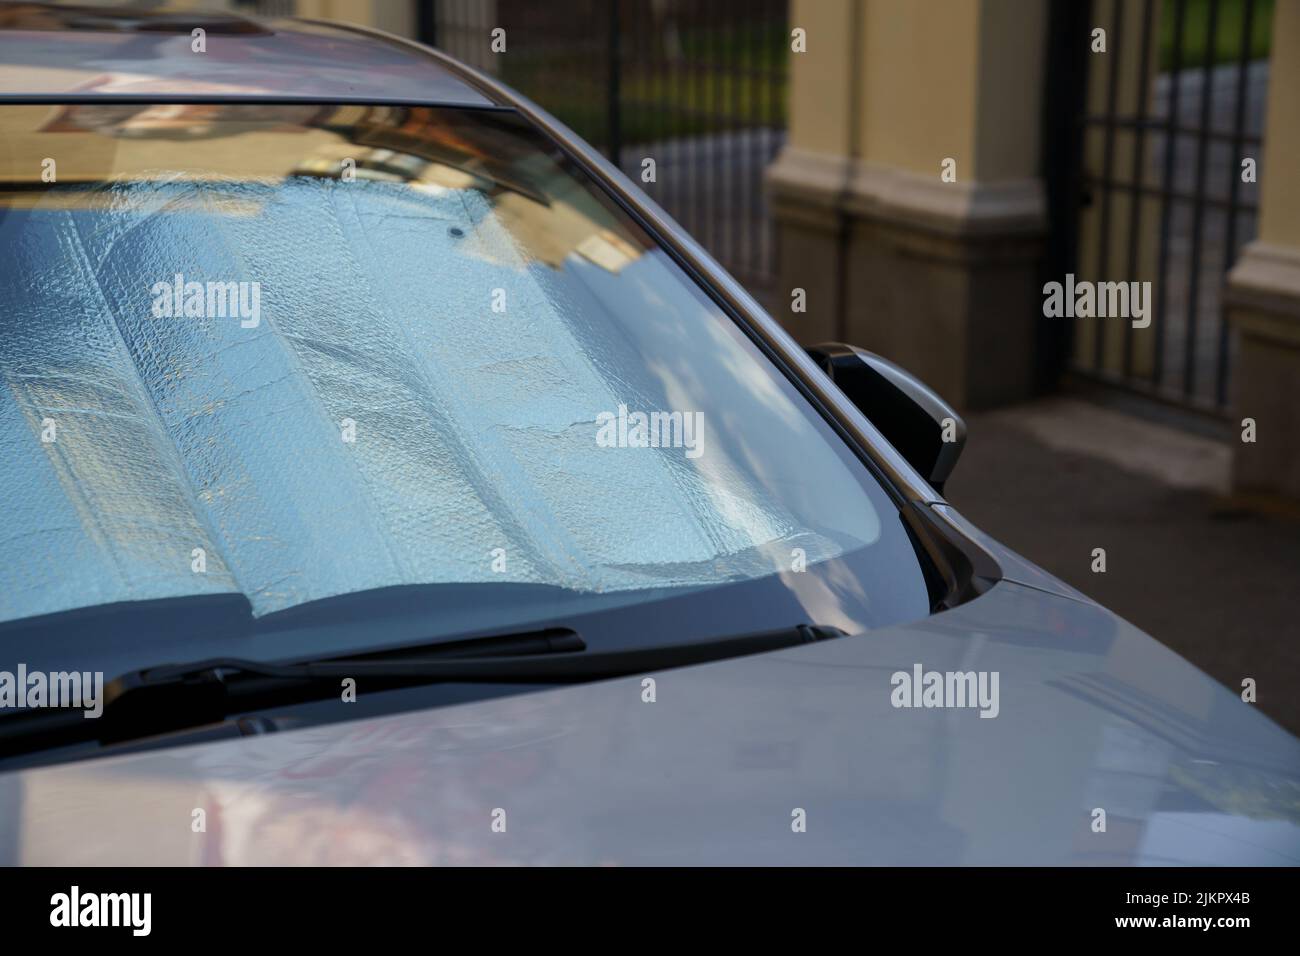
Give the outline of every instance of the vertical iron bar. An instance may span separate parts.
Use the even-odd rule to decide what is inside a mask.
[[[673,156],[676,173],[674,187],[674,208],[671,213],[681,222],[686,223],[686,211],[689,207],[689,189],[687,169],[687,145],[684,133],[690,127],[689,104],[687,94],[685,42],[681,17],[673,10],[672,21],[676,43],[675,52],[680,58],[668,62],[668,88],[677,118],[672,133],[674,140]]]
[[[771,40],[767,105],[769,119],[764,133],[766,161],[774,158],[781,131],[784,127],[781,117],[781,107],[784,83],[784,66],[789,34],[788,12],[777,16],[779,29]],[[777,248],[774,225],[769,204],[764,240],[764,259],[767,278],[774,281],[779,272],[779,264],[776,260]],[[784,7],[788,11],[788,3]]]
[[[619,6],[620,0],[609,0],[608,75],[608,148],[609,158],[615,167],[621,168],[622,131],[621,102],[621,47]]]
[[[1145,200],[1140,188],[1143,182],[1143,165],[1145,151],[1149,66],[1154,0],[1144,0],[1138,85],[1137,123],[1133,131],[1134,141],[1131,177],[1134,188],[1130,196],[1128,281],[1139,281],[1139,256],[1141,208]],[[1133,322],[1125,322],[1124,331],[1123,373],[1125,378],[1132,377],[1133,343]]]
[[[1097,282],[1108,281],[1110,221],[1116,128],[1115,120],[1118,109],[1118,87],[1122,9],[1121,0],[1113,0],[1111,7],[1111,23],[1108,48],[1109,70],[1104,141],[1102,201],[1100,213]],[[1097,301],[1094,310],[1094,366],[1098,372],[1103,371],[1106,322],[1099,315],[1101,302]]]
[[[436,9],[438,0],[417,0],[416,5],[417,31],[417,38],[419,42],[429,46],[436,46],[437,40],[437,32],[436,28],[437,20]]]
[[[850,8],[849,28],[850,46],[847,147],[847,161],[837,202],[835,244],[835,305],[833,315],[836,341],[849,341],[849,302],[851,287],[849,279],[850,254],[853,236],[851,219],[847,209],[847,201],[850,197],[853,178],[859,160],[861,97],[863,71],[861,54],[863,3],[853,3]]]
[[[748,222],[745,232],[749,246],[746,268],[752,279],[757,279],[760,270],[761,234],[762,223],[760,201],[761,197],[762,141],[758,131],[761,127],[762,76],[761,71],[762,35],[764,19],[759,17],[748,22],[745,27],[748,38],[746,71],[748,95],[746,115],[747,125],[745,139],[747,181],[753,191],[746,205]]]
[[[657,133],[655,137],[662,158],[673,171],[669,181],[664,182],[660,202],[674,215],[676,189],[678,177],[674,163],[669,160],[670,155],[675,157],[675,144],[672,144],[675,104],[670,95],[671,73],[665,44],[666,30],[672,11],[665,8],[662,24],[651,21],[646,24],[645,31],[647,36],[646,67],[653,75],[653,93],[650,105],[643,102],[640,108],[644,110],[654,108],[658,115]]]
[[[746,154],[746,140],[742,114],[742,102],[741,91],[744,78],[741,42],[743,36],[741,20],[732,13],[726,24],[725,31],[730,47],[729,82],[731,95],[731,108],[730,135],[732,180],[731,185],[731,214],[733,257],[737,272],[744,273],[746,269],[745,245],[749,237],[748,207],[743,201],[743,190],[749,170]]]
[[[717,218],[719,257],[729,271],[734,267],[733,233],[731,228],[730,183],[733,173],[730,164],[732,145],[727,96],[727,79],[729,56],[727,45],[726,12],[721,5],[714,4],[715,19],[712,26],[715,55],[713,77],[713,91],[717,131],[715,141],[714,165],[717,175],[718,214]]]
[[[1166,299],[1173,183],[1182,50],[1185,27],[1185,0],[1174,0],[1175,13],[1170,71],[1170,85],[1165,128],[1165,151],[1161,185],[1163,195],[1161,216],[1159,261],[1157,277],[1157,298],[1159,305],[1155,321],[1155,352],[1153,364],[1153,383],[1159,387],[1163,379]]]
[[[1241,43],[1237,74],[1237,85],[1231,159],[1229,166],[1230,181],[1223,267],[1225,273],[1234,265],[1236,258],[1237,222],[1242,153],[1247,105],[1247,89],[1254,7],[1254,0],[1244,0]],[[1227,403],[1226,391],[1228,370],[1228,353],[1229,341],[1226,309],[1221,303],[1218,334],[1215,401],[1218,407],[1223,408]]]
[[[648,78],[641,81],[644,86],[648,82],[650,86],[650,96],[648,100],[643,97],[639,102],[639,107],[642,111],[653,110],[655,114],[655,133],[652,139],[656,143],[661,164],[666,164],[667,170],[675,168],[669,159],[672,152],[670,145],[674,123],[672,116],[673,103],[669,93],[670,78],[664,39],[670,11],[665,9],[663,22],[657,22],[646,7],[642,15],[642,22],[638,28],[646,37],[641,68],[648,74]],[[659,202],[672,214],[673,208],[670,197],[677,176],[674,171],[661,185]]]
[[[754,183],[754,194],[749,197],[750,223],[745,232],[749,239],[749,262],[746,266],[757,282],[763,280],[763,169],[768,159],[763,154],[763,134],[758,132],[763,128],[763,30],[767,23],[767,17],[760,17],[749,23],[749,130],[745,137],[745,145],[748,150],[751,173],[750,181]],[[763,281],[764,295],[767,283]]]
[[[721,91],[722,87],[720,79],[722,56],[719,8],[715,5],[710,8],[712,15],[709,20],[710,55],[709,83],[711,124],[710,141],[712,155],[709,160],[711,214],[709,251],[723,263],[724,267],[729,265],[725,247],[725,232],[721,225],[726,212],[722,199],[723,172],[720,166],[721,157],[720,138],[723,134]]]
[[[477,62],[487,65],[490,54],[490,40],[487,34],[483,29],[484,24],[476,22],[471,16],[467,0],[462,0],[460,11],[457,18],[458,28],[458,42],[463,55],[471,55],[477,57]]]
[[[691,202],[693,226],[692,232],[702,242],[707,242],[704,238],[705,211],[703,190],[706,170],[703,160],[701,131],[704,127],[703,116],[705,111],[703,69],[700,58],[704,48],[699,24],[698,7],[691,9],[692,51],[688,56],[692,86],[690,98],[692,117],[692,134],[690,142],[693,171],[692,175]]]
[[[734,212],[731,206],[731,182],[734,178],[734,143],[730,105],[728,98],[731,53],[728,48],[728,12],[723,4],[715,4],[716,18],[714,26],[717,55],[714,77],[719,133],[715,163],[718,174],[720,248],[725,250],[723,260],[728,270],[734,269],[736,262]]]
[[[1195,174],[1191,259],[1189,279],[1189,298],[1186,331],[1183,392],[1189,398],[1193,395],[1195,383],[1196,334],[1203,241],[1208,144],[1208,136],[1211,120],[1215,42],[1219,0],[1209,0],[1202,78],[1200,113],[1200,128],[1198,132]]]
[[[492,54],[490,48],[490,37],[484,27],[488,25],[476,21],[472,16],[468,0],[462,0],[460,13],[457,19],[459,24],[460,45],[465,53],[475,56],[478,62],[485,65],[490,62],[489,58]]]
[[[1042,125],[1040,167],[1046,190],[1049,229],[1046,253],[1041,264],[1041,282],[1062,281],[1067,273],[1077,272],[1083,190],[1082,183],[1087,81],[1092,55],[1080,38],[1088,35],[1094,4],[1087,0],[1076,4],[1051,4],[1049,19],[1049,47],[1045,53],[1054,67],[1048,71],[1040,118]],[[1055,388],[1064,365],[1076,359],[1074,322],[1040,322],[1036,336],[1035,388],[1045,391]]]

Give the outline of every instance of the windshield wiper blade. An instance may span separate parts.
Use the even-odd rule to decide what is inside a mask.
[[[322,678],[313,678],[301,664],[278,664],[238,658],[223,658],[157,666],[125,673],[105,683],[101,702],[104,711],[98,719],[86,719],[81,709],[24,709],[0,717],[0,758],[95,739],[112,743],[221,721],[238,706],[251,710],[264,699],[269,705],[295,703],[328,698]],[[567,627],[546,630],[445,641],[435,644],[366,653],[337,659],[365,666],[372,674],[399,670],[403,665],[432,660],[469,658],[490,660],[495,657],[583,651],[587,644]],[[385,682],[385,689],[424,681],[410,677],[401,683],[394,678]]]
[[[569,684],[628,676],[782,649],[844,635],[838,628],[804,625],[686,643],[590,653],[575,632],[562,630],[493,638],[354,657],[278,664],[239,658],[221,658],[143,669],[122,674],[104,686],[104,715],[97,720],[84,720],[80,711],[33,711],[0,720],[0,756],[85,740],[115,743],[220,722],[235,714],[330,698],[338,694],[345,678],[355,679],[358,693],[448,682],[506,684]]]
[[[130,682],[130,687],[144,687],[216,673],[231,675],[252,675],[288,681],[313,681],[363,677],[468,682],[570,683],[679,667],[784,648],[843,635],[838,629],[801,624],[795,627],[671,645],[585,653],[581,639],[576,647],[551,646],[548,651],[566,651],[562,656],[543,656],[538,652],[508,656],[463,655],[462,659],[449,659],[438,653],[381,660],[353,657],[277,665],[236,658],[223,658],[189,664],[146,669],[117,679]],[[106,706],[112,705],[113,695],[106,691]]]

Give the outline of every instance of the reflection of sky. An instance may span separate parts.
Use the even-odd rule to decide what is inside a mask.
[[[572,272],[601,304],[602,313],[621,318],[619,333],[631,354],[637,355],[665,408],[704,410],[707,454],[691,464],[710,477],[709,487],[720,491],[750,485],[762,490],[799,514],[827,516],[824,523],[867,545],[880,537],[879,519],[857,482],[827,445],[826,432],[808,411],[799,407],[792,387],[774,372],[744,335],[693,287],[687,286],[662,252],[656,249],[637,259],[615,277],[577,260],[570,260]],[[625,280],[635,281],[638,297],[629,296]]]

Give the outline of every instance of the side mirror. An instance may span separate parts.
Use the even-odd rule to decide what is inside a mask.
[[[843,343],[824,343],[807,348],[808,354],[818,363],[856,406],[913,467],[923,475],[940,494],[957,461],[966,440],[966,426],[961,417],[936,393],[904,369],[874,353]]]

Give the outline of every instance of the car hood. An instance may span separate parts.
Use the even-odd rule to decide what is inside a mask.
[[[1300,861],[1300,741],[1176,655],[1094,603],[1005,580],[967,605],[912,624],[784,651],[647,675],[595,683],[257,737],[0,774],[0,862],[31,864],[1096,864],[1294,864]],[[897,707],[893,674],[923,671],[998,672],[998,715],[981,718],[979,708]]]

